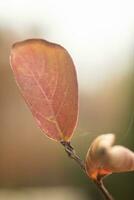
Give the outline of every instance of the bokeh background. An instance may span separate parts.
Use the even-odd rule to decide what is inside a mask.
[[[134,32],[134,2],[129,0],[93,0],[81,0],[77,1],[73,0],[25,0],[21,1],[15,0],[0,0],[0,200],[21,200],[25,199],[34,200],[58,200],[62,199],[69,200],[75,199],[82,200],[99,200],[103,199],[96,187],[88,179],[74,162],[68,159],[61,145],[48,139],[40,130],[36,125],[29,110],[23,100],[17,87],[11,70],[9,64],[9,57],[11,45],[16,41],[31,38],[43,38],[60,44],[66,48],[72,56],[76,67],[79,85],[79,90],[80,108],[78,125],[73,138],[72,142],[77,151],[84,160],[87,151],[92,140],[99,134],[112,132],[116,134],[118,144],[122,144],[134,151],[134,119],[133,115],[134,109]],[[134,173],[112,174],[104,182],[115,198],[119,200],[134,200]]]

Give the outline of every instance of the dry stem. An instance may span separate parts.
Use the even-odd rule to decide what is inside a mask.
[[[62,141],[61,144],[63,145],[66,152],[71,159],[75,160],[80,167],[84,172],[85,173],[86,173],[85,164],[79,157],[76,153],[74,149],[69,142],[66,142]],[[93,181],[102,193],[105,199],[106,200],[114,200],[110,193],[108,191],[105,187],[103,183],[103,180],[101,179],[99,180],[95,180]]]

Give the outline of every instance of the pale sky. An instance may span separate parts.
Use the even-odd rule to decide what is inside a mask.
[[[112,75],[123,72],[127,70],[131,59],[134,47],[134,0],[69,0],[22,0],[23,1],[15,0],[0,0],[0,15],[1,27],[6,26],[13,28],[20,33],[26,33],[30,26],[37,25],[40,27],[41,32],[39,36],[51,41],[59,43],[67,49],[72,56],[78,72],[78,77],[82,79],[82,83],[86,88],[86,85],[96,85]],[[45,31],[50,33],[45,35]]]

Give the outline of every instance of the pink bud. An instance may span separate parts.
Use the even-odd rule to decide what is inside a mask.
[[[93,179],[98,179],[109,174],[116,172],[122,172],[133,171],[134,169],[134,153],[128,149],[122,146],[116,145],[117,146],[112,146],[115,140],[115,138],[114,134],[103,134],[105,135],[98,136],[92,143],[88,151],[86,158],[86,169],[88,176],[92,178]]]

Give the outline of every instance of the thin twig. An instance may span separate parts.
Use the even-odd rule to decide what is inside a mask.
[[[62,141],[61,143],[64,147],[66,152],[71,159],[75,160],[80,167],[84,172],[85,173],[86,173],[85,164],[79,157],[76,153],[74,149],[71,145],[70,142],[68,142]],[[101,179],[97,179],[99,180],[92,180],[96,185],[102,193],[105,199],[106,200],[114,200],[110,193],[108,191],[105,187],[103,183],[103,180]]]
[[[79,157],[76,153],[74,149],[69,142],[63,142],[65,141],[61,142],[61,143],[64,147],[66,152],[71,159],[75,160],[83,171],[85,172],[85,164],[84,163]]]
[[[94,182],[100,190],[105,198],[107,200],[114,200],[110,193],[109,192],[104,185],[102,179],[98,181],[96,179]]]

